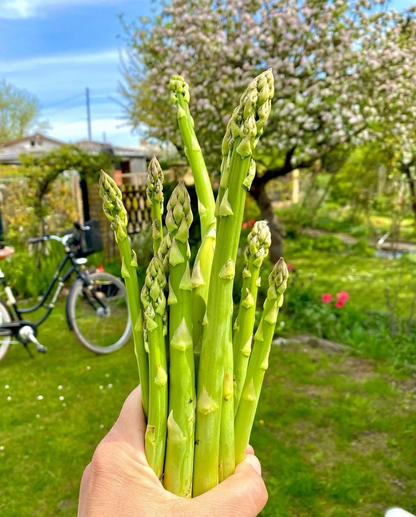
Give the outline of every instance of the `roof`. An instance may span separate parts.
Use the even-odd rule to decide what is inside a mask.
[[[36,134],[25,136],[20,138],[5,142],[1,144],[0,143],[0,148],[2,148],[16,145],[17,144],[32,140],[45,140],[59,145],[63,145],[64,143],[63,141],[49,137],[49,136],[39,133],[34,133]]]
[[[128,158],[150,158],[155,152],[153,147],[148,145],[142,146],[120,146],[112,145],[108,143],[104,143],[88,140],[79,140],[75,145],[79,147],[88,151],[99,152],[105,149],[112,150],[115,156],[119,157]]]
[[[42,149],[42,146],[37,145],[33,147],[27,146],[27,142],[34,140],[38,143],[45,141],[58,146],[65,145],[65,143],[59,140],[39,133],[34,134],[0,144],[0,163],[11,164],[20,164],[19,156],[22,154],[40,154],[47,151]],[[111,150],[115,156],[125,160],[136,158],[150,159],[153,154],[158,154],[161,149],[157,146],[150,145],[130,146],[115,146],[108,143],[103,143],[85,139],[77,142],[73,145],[93,154],[98,153],[104,150]]]

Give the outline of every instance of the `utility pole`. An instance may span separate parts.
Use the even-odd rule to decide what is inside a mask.
[[[90,100],[89,89],[90,88],[86,87],[86,105],[87,115],[88,135],[88,140],[92,141],[91,125],[91,121],[90,104]]]

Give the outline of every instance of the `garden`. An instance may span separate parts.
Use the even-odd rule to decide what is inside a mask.
[[[246,1],[202,4],[196,1],[172,0],[163,5],[158,16],[122,22],[129,59],[122,68],[126,117],[132,127],[146,127],[147,136],[161,152],[147,160],[145,221],[139,231],[131,225],[132,188],[115,173],[121,165],[110,152],[90,153],[70,144],[41,155],[21,155],[19,166],[2,166],[2,245],[13,246],[16,253],[2,261],[1,268],[21,308],[38,304],[65,252],[70,256],[83,298],[101,323],[111,315],[123,329],[122,317],[105,305],[111,296],[108,283],[94,284],[94,275],[109,273],[126,287],[119,308],[131,317],[131,338],[112,353],[93,354],[77,335],[77,308],[67,322],[73,289],[67,279],[48,294],[51,316],[38,327],[37,339],[49,352],[33,356],[36,341],[15,333],[16,340],[0,363],[0,515],[76,515],[81,476],[101,439],[110,431],[128,394],[141,382],[145,460],[166,490],[184,498],[199,497],[233,476],[246,456],[249,442],[261,462],[269,499],[260,515],[283,517],[351,517],[382,515],[393,506],[416,514],[416,170],[415,107],[416,27],[415,8],[399,12],[384,7],[384,2],[297,2],[291,0],[256,4]],[[80,235],[91,230],[85,208],[99,190],[102,201],[98,218],[102,234],[111,236],[111,244],[85,253]],[[2,298],[12,308],[13,296],[2,282]],[[70,230],[74,217],[81,219],[76,231]],[[49,234],[61,235],[62,242],[49,241]],[[35,235],[43,238],[27,246],[27,240]],[[27,319],[37,321],[41,308]],[[163,152],[168,142],[174,151]]]

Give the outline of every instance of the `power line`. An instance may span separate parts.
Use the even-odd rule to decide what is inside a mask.
[[[74,100],[82,96],[84,94],[79,93],[77,94],[62,100],[56,101],[50,104],[44,105],[42,109],[46,109],[46,110],[65,104],[70,101]]]

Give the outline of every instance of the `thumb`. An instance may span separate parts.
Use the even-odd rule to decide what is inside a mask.
[[[122,442],[127,443],[133,447],[139,453],[144,452],[144,437],[146,429],[146,424],[142,405],[141,388],[139,386],[133,390],[127,398],[124,403],[119,416],[113,427],[104,440]]]
[[[235,473],[229,477],[217,486],[208,492],[191,500],[195,505],[195,510],[199,510],[194,514],[201,517],[214,515],[218,517],[253,517],[259,514],[267,502],[268,496],[265,484],[260,474],[261,470],[260,462],[256,456],[249,454],[236,468]]]

